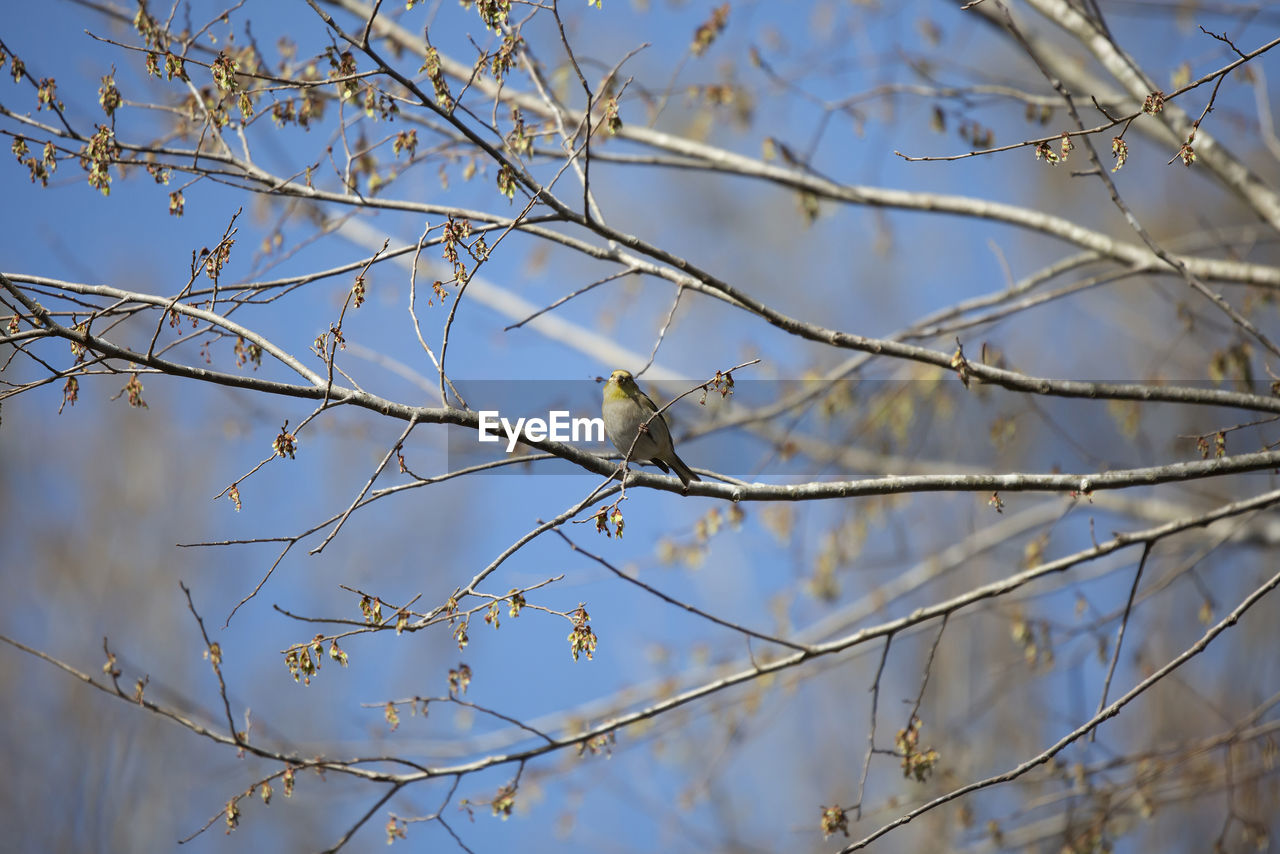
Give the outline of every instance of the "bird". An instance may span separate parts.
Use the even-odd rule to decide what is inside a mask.
[[[602,416],[606,431],[613,445],[626,457],[637,462],[650,462],[666,473],[673,469],[687,491],[691,482],[702,480],[676,454],[668,425],[652,400],[641,390],[630,372],[619,369],[612,372],[603,389]]]

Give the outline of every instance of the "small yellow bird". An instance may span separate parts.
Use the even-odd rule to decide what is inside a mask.
[[[623,370],[614,370],[603,388],[602,416],[608,436],[615,447],[625,456],[630,452],[632,461],[653,463],[665,473],[673,469],[687,490],[690,482],[702,480],[676,455],[668,425],[661,414],[651,418],[659,409],[641,390],[630,372]],[[640,429],[647,422],[647,426],[642,433]]]

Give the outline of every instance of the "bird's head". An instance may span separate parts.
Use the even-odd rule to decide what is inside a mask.
[[[606,399],[625,398],[633,398],[639,390],[633,375],[629,371],[618,369],[611,373],[604,389]]]

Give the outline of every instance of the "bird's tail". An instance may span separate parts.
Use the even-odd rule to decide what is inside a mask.
[[[701,478],[686,465],[673,451],[668,461],[674,471],[681,480],[683,485],[687,488],[692,481],[701,481]]]

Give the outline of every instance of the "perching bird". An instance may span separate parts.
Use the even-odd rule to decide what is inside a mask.
[[[676,454],[668,426],[661,414],[651,418],[659,409],[651,399],[642,392],[631,374],[624,370],[614,370],[603,388],[602,416],[608,436],[615,447],[625,456],[630,452],[630,460],[637,462],[650,462],[666,472],[673,469],[687,489],[691,481],[702,480]],[[642,433],[639,429],[647,420],[647,427]]]

